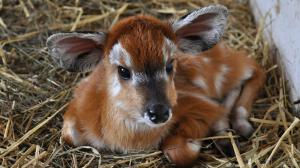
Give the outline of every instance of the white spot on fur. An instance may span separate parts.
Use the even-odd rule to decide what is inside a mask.
[[[194,140],[188,140],[187,145],[191,151],[192,150],[194,152],[199,152],[201,147],[201,142]]]
[[[79,82],[82,83],[86,83],[90,80],[90,76],[88,76],[84,78]]]
[[[200,77],[197,77],[197,78],[193,80],[193,83],[197,86],[204,89],[208,89],[208,87],[205,81],[202,77],[198,76]]]
[[[112,80],[110,85],[109,86],[109,90],[112,97],[114,97],[118,95],[121,90],[121,85],[117,75],[116,73],[111,80]]]
[[[81,139],[77,130],[76,130],[74,121],[70,120],[65,120],[63,126],[63,135],[66,136],[70,137],[73,144],[76,146],[80,145],[81,143],[80,139]]]
[[[225,65],[221,65],[220,69],[220,73],[216,75],[215,80],[215,88],[218,96],[221,96],[222,92],[222,85],[225,79],[225,76],[229,70],[229,67]]]
[[[85,134],[86,139],[90,145],[98,149],[102,149],[106,148],[106,147],[105,143],[101,140],[101,138],[96,136],[92,134],[88,131],[86,129]]]
[[[83,80],[81,81],[85,83],[89,81],[89,78],[87,77],[83,79]]]
[[[115,105],[117,107],[123,110],[126,110],[127,106],[121,101],[116,100]]]
[[[248,118],[249,115],[247,110],[242,106],[238,106],[236,110],[236,114],[235,119],[232,124],[234,129],[240,134],[244,136],[249,136],[253,129],[252,125],[249,123]]]
[[[206,57],[202,57],[202,58],[205,64],[206,62],[207,64],[210,63],[211,60],[210,59]]]
[[[228,128],[229,130],[229,123],[227,118],[223,118],[221,119],[214,124],[213,129],[218,135],[220,135],[224,134],[224,133]]]
[[[238,115],[235,117],[240,118],[247,119],[248,117],[248,111],[244,108],[246,107],[240,106],[238,108],[237,106],[236,113],[237,111],[236,115]]]
[[[208,103],[210,103],[212,105],[219,106],[219,103],[215,102],[217,101],[214,101],[208,97],[206,96],[204,96],[200,94],[189,92],[181,90],[177,90],[177,93],[180,94],[191,96],[195,97],[196,98],[200,99],[207,102]]]
[[[241,90],[241,88],[240,87],[233,89],[226,97],[226,98],[224,102],[224,106],[228,109],[228,113],[230,112],[236,101],[240,94]]]
[[[253,69],[249,69],[251,68],[247,69],[244,71],[243,78],[243,80],[246,80],[251,78],[253,74]]]
[[[238,133],[239,134],[246,137],[250,135],[249,134],[253,131],[253,127],[252,126],[249,122],[248,120],[244,119],[237,119],[231,124],[233,125],[233,129],[237,131]]]
[[[130,55],[122,46],[120,42],[119,42],[115,44],[112,48],[109,55],[109,60],[111,64],[121,65],[120,61],[121,59],[122,58],[123,58],[126,66],[129,67],[131,66],[131,59]]]

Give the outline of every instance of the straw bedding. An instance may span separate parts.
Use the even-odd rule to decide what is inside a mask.
[[[224,40],[230,46],[239,50],[245,50],[262,65],[266,68],[267,78],[263,91],[254,105],[253,111],[250,119],[256,129],[251,138],[247,140],[242,140],[237,146],[233,139],[241,139],[232,133],[222,138],[231,138],[235,151],[236,157],[229,158],[221,154],[214,146],[213,140],[221,137],[211,137],[200,140],[205,142],[201,158],[196,162],[196,167],[299,167],[300,159],[300,135],[298,119],[293,118],[291,104],[288,100],[288,92],[285,80],[277,65],[275,64],[267,43],[263,41],[261,32],[267,24],[262,20],[257,28],[250,13],[247,1],[239,0],[228,0],[224,1],[214,0],[150,0],[144,1],[90,0],[86,1],[74,0],[16,0],[6,1],[0,0],[0,152],[0,167],[132,167],[172,167],[160,151],[133,151],[129,154],[121,154],[104,151],[98,151],[90,147],[84,147],[72,148],[61,142],[60,138],[62,123],[62,116],[67,103],[72,94],[72,88],[85,74],[70,73],[58,68],[51,59],[45,47],[45,42],[48,36],[56,32],[79,30],[88,30],[95,31],[109,28],[111,24],[124,17],[140,13],[153,15],[163,19],[174,16],[178,17],[195,8],[214,3],[226,4],[230,11],[229,21]]]

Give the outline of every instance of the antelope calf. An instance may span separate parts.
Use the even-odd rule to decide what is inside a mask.
[[[90,145],[99,149],[108,149],[118,151],[127,151],[131,149],[147,149],[158,148],[162,149],[169,160],[179,166],[187,166],[197,159],[201,145],[196,139],[206,136],[211,129],[219,133],[230,127],[227,119],[231,113],[233,126],[242,136],[250,133],[251,127],[247,119],[253,100],[262,84],[263,74],[261,70],[255,62],[244,55],[227,49],[221,45],[216,45],[221,38],[227,19],[227,9],[222,6],[209,6],[194,11],[177,20],[169,21],[161,21],[152,17],[139,15],[126,18],[115,24],[108,32],[86,33],[61,33],[55,34],[48,38],[47,43],[50,54],[60,66],[70,71],[92,71],[89,76],[82,80],[77,86],[72,99],[64,116],[64,122],[62,134],[64,140],[68,143],[76,146],[83,145]]]

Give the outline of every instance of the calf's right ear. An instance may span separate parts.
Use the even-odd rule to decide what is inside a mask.
[[[60,67],[72,72],[87,72],[93,69],[97,64],[103,57],[103,51],[104,45],[106,38],[106,33],[102,32],[92,33],[81,33],[73,32],[71,33],[59,33],[51,35],[47,40],[46,44],[48,48],[50,54],[53,59]]]

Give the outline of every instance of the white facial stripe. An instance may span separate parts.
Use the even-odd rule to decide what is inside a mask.
[[[162,79],[166,81],[168,80],[168,75],[166,71],[164,70],[160,71],[159,71],[155,73],[155,77],[154,78],[159,81],[159,80],[163,80]]]
[[[114,74],[113,78],[110,80],[112,80],[110,85],[109,86],[109,90],[112,97],[114,97],[118,95],[121,90],[121,85],[117,75],[119,74]]]
[[[120,48],[123,54],[124,55],[122,55],[126,66],[129,67],[131,67],[131,57],[129,53],[127,52],[125,48],[124,49],[120,43]]]
[[[109,60],[111,64],[114,64],[121,65],[120,61],[122,57],[124,60],[125,64],[127,67],[131,67],[131,59],[130,55],[122,46],[120,42],[119,42],[115,44],[112,48],[109,55]]]
[[[121,55],[120,51],[121,45],[118,43],[114,45],[111,50],[109,56],[109,60],[111,64],[115,64],[119,65],[120,63],[120,59]]]
[[[218,95],[219,96],[221,96],[222,86],[223,81],[224,83],[225,77],[225,76],[229,70],[229,67],[225,65],[222,65],[220,69],[220,73],[216,75],[215,80],[215,88]]]
[[[174,56],[175,51],[176,53],[177,47],[174,42],[169,39],[165,37],[164,40],[164,44],[162,48],[164,63],[166,65],[168,60],[169,60],[174,57]],[[165,70],[160,71],[156,72],[155,77],[156,80],[159,80],[164,79],[165,81],[168,80],[168,75]]]
[[[164,44],[162,48],[163,55],[164,59],[164,63],[166,63],[166,61],[170,58],[172,58],[174,54],[177,49],[177,48],[174,42],[173,42],[169,39],[168,38],[164,38]]]

